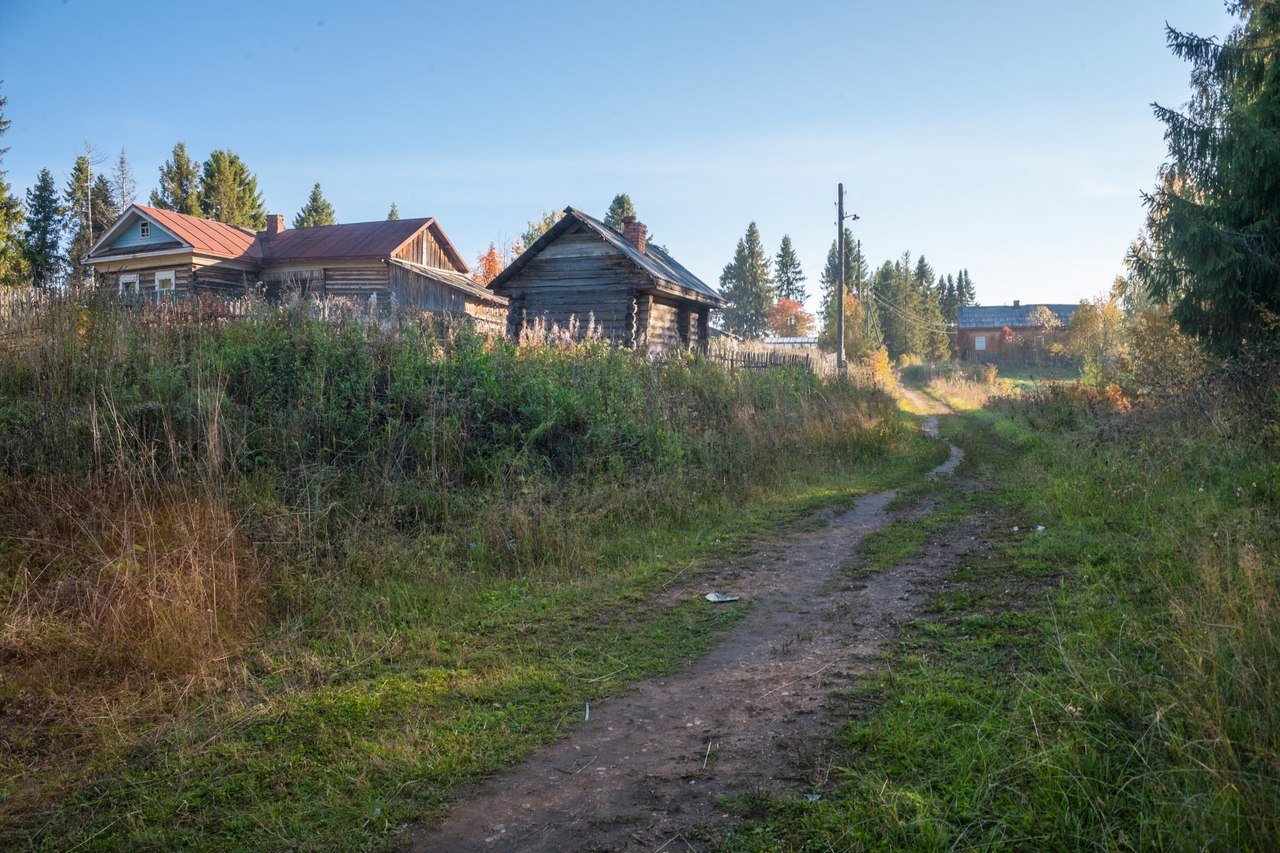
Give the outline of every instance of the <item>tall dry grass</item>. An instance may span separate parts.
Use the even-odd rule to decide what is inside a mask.
[[[874,456],[906,435],[888,397],[849,380],[825,381],[803,371],[728,372],[696,356],[656,362],[600,342],[588,327],[541,335],[519,346],[419,316],[384,322],[319,322],[305,303],[229,316],[224,312],[123,308],[110,299],[55,301],[0,341],[0,519],[0,660],[3,664],[0,708],[67,707],[66,697],[168,683],[178,692],[214,671],[253,640],[264,624],[308,611],[318,577],[346,584],[380,572],[378,555],[390,548],[430,550],[438,575],[562,578],[592,572],[602,535],[637,525],[690,523],[705,502],[745,500],[788,478],[815,475]]]

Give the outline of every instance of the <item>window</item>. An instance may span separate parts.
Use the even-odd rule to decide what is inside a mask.
[[[156,272],[156,278],[155,299],[158,304],[167,299],[171,301],[176,291],[176,281],[175,272],[171,270]]]
[[[151,223],[144,221],[139,226],[141,238],[148,239],[151,234]]]
[[[974,349],[977,351],[984,351],[986,348],[986,335],[978,335],[974,337]]]
[[[139,291],[139,276],[136,274],[120,274],[118,282],[118,294],[122,296],[130,294],[137,294]]]

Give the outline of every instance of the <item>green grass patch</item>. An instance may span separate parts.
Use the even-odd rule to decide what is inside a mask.
[[[995,548],[959,556],[951,587],[937,594],[926,620],[906,626],[889,668],[844,698],[848,722],[836,734],[830,779],[820,798],[755,796],[729,801],[744,823],[719,845],[725,850],[1022,848],[1195,849],[1270,849],[1280,844],[1280,719],[1273,699],[1280,684],[1280,634],[1277,621],[1278,505],[1267,477],[1280,469],[1275,383],[1254,383],[1124,414],[1075,410],[1057,396],[1007,403],[943,420],[943,433],[965,446],[967,470],[990,484],[980,496],[984,525],[996,538]],[[888,535],[884,559],[916,553],[918,544],[900,533]]]

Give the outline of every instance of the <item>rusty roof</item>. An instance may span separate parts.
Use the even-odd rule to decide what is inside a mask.
[[[264,265],[284,263],[329,260],[385,260],[425,228],[430,229],[435,240],[459,272],[465,272],[469,267],[433,217],[287,229],[273,235],[182,213],[136,204],[126,210],[89,253],[89,258],[104,258],[110,255],[138,251],[139,246],[120,251],[98,248],[109,243],[110,235],[132,212],[154,221],[199,254],[226,259],[250,261]]]
[[[256,242],[257,234],[252,230],[167,210],[141,205],[133,205],[136,209],[188,244],[199,253],[229,259],[248,259],[257,260],[261,258]]]
[[[269,237],[265,232],[259,234],[264,263],[277,263],[282,261],[334,259],[385,259],[423,228],[434,223],[432,218],[420,218],[285,229]]]

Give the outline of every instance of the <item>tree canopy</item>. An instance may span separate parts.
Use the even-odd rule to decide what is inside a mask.
[[[10,286],[19,284],[26,280],[28,273],[23,240],[23,227],[24,213],[20,200],[14,196],[5,170],[0,168],[0,285]],[[0,94],[0,138],[6,133],[11,123],[4,113],[8,98]],[[3,158],[9,147],[0,147],[0,167],[3,166]]]
[[[784,235],[775,259],[775,283],[778,298],[793,300],[802,304],[808,296],[803,284],[806,279],[798,256],[789,235]]]
[[[617,231],[621,231],[624,218],[628,216],[635,217],[636,213],[635,208],[629,195],[625,193],[620,193],[613,198],[603,220],[605,224]]]
[[[313,187],[306,203],[293,220],[293,228],[299,228],[338,224],[333,206],[324,197],[320,185],[317,181]]]
[[[1156,189],[1146,197],[1148,252],[1131,252],[1128,260],[1135,276],[1156,300],[1169,304],[1180,327],[1217,352],[1230,354],[1253,342],[1280,337],[1280,180],[1280,144],[1280,57],[1274,49],[1280,34],[1280,4],[1263,0],[1239,0],[1228,5],[1241,21],[1223,42],[1167,28],[1167,41],[1174,54],[1191,64],[1192,97],[1181,111],[1154,104],[1155,115],[1164,124],[1169,160],[1160,170]]]
[[[398,221],[401,217],[396,203],[393,201],[391,204],[387,217],[386,216],[387,221]]]
[[[60,252],[62,225],[64,210],[60,203],[53,173],[47,168],[42,168],[34,185],[26,193],[26,226],[23,240],[26,259],[33,283],[37,286],[46,287],[53,285],[62,271],[64,259]]]
[[[191,159],[182,140],[174,145],[169,159],[159,169],[159,187],[151,192],[150,197],[151,206],[195,216],[201,215],[200,163]]]
[[[733,260],[725,266],[720,279],[720,289],[728,304],[723,310],[723,323],[728,330],[748,338],[760,338],[768,329],[768,313],[774,302],[774,288],[769,259],[765,254],[756,223],[751,221],[744,236],[738,242]]]
[[[205,217],[232,225],[260,230],[265,227],[266,215],[256,178],[237,154],[229,150],[221,149],[211,152],[202,169],[200,209]]]

